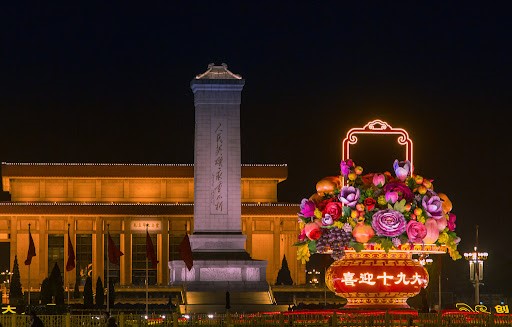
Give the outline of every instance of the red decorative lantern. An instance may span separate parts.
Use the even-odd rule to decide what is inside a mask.
[[[421,288],[427,287],[429,279],[427,271],[419,262],[412,259],[412,252],[392,250],[388,252],[381,250],[365,250],[358,252],[347,250],[344,258],[335,262],[327,269],[326,278],[326,285],[337,295],[347,299],[346,308],[410,308],[406,302],[408,298],[419,294]]]

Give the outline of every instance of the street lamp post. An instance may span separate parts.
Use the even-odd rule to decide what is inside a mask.
[[[476,226],[476,244],[473,252],[464,253],[464,258],[469,261],[469,265],[470,281],[474,284],[475,290],[475,305],[480,305],[480,299],[479,286],[483,280],[484,274],[483,267],[483,263],[488,257],[488,252],[478,252],[478,226]]]

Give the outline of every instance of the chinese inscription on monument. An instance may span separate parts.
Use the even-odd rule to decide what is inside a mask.
[[[227,183],[224,181],[227,176],[227,164],[225,161],[227,158],[226,153],[227,151],[225,141],[226,140],[225,133],[226,122],[220,119],[219,119],[211,124],[212,128],[211,133],[212,145],[211,154],[213,157],[211,170],[212,174],[211,179],[212,185],[210,199],[210,210],[211,214],[224,214],[227,207]]]

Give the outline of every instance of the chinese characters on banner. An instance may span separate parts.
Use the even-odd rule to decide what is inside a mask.
[[[354,276],[357,274],[351,272],[343,273],[343,277],[340,281],[347,286],[354,286],[357,284],[362,284],[375,285],[376,283],[380,283],[385,286],[393,284],[397,284],[412,285],[416,284],[421,285],[423,284],[423,280],[422,276],[417,273],[410,276],[408,276],[402,272],[400,272],[396,275],[388,274],[384,272],[379,275],[375,276],[371,273],[367,272],[359,274],[359,277]]]
[[[227,164],[225,161],[227,158],[227,150],[225,142],[226,138],[226,128],[227,124],[225,119],[219,119],[216,121],[212,122],[212,128],[210,137],[212,141],[211,146],[212,163],[211,170],[212,174],[211,179],[212,186],[210,199],[211,201],[210,210],[211,214],[224,214],[227,208],[227,184],[224,179],[227,177]]]

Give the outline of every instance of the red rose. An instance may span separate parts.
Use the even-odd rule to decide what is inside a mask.
[[[370,197],[369,197],[364,200],[364,204],[368,211],[370,211],[374,209],[375,208],[376,200]]]
[[[325,208],[322,212],[322,215],[325,216],[325,214],[329,214],[335,221],[339,219],[342,215],[342,203],[338,202],[330,202],[326,204]]]
[[[329,203],[334,201],[334,198],[328,198],[330,199],[323,200],[317,204],[317,208],[321,211],[323,211],[327,205]]]

